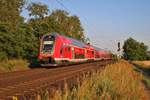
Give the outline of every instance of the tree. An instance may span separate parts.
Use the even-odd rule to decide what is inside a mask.
[[[78,17],[76,16],[69,16],[69,13],[63,10],[57,10],[53,11],[49,16],[43,17],[45,18],[38,20],[40,19],[30,19],[29,24],[30,25],[31,25],[34,31],[33,31],[35,35],[35,36],[39,37],[43,35],[44,34],[52,32],[57,32],[64,35],[75,38],[79,40],[80,40],[84,41],[85,37],[83,31],[83,27],[82,29],[81,23]]]
[[[38,42],[37,41],[37,40],[32,32],[32,27],[28,26],[29,25],[25,23],[23,17],[20,16],[21,11],[23,6],[24,6],[25,2],[25,0],[1,0],[0,3],[0,38],[0,60],[4,60],[8,58],[8,59],[15,58],[28,58],[34,55],[35,55],[36,50]]]
[[[148,47],[143,43],[138,42],[132,38],[131,37],[125,41],[124,44],[123,48],[124,50],[124,58],[130,60],[146,60],[148,55]]]
[[[85,38],[83,33],[83,29],[81,25],[81,23],[78,17],[76,16],[70,16],[68,19],[67,28],[68,26],[68,32],[70,33],[71,37],[73,37],[79,40],[85,41],[84,40]]]
[[[13,30],[17,29],[18,26],[23,23],[23,17],[20,16],[20,12],[22,11],[22,8],[25,3],[25,0],[0,0],[0,24],[2,24],[8,26],[9,30]]]
[[[150,51],[148,51],[147,61],[148,60],[150,60]]]
[[[31,3],[27,8],[31,17],[28,21],[29,22],[25,22],[23,17],[20,14],[24,5],[26,0],[0,0],[0,49],[0,60],[16,58],[20,58],[31,59],[32,57],[36,57],[38,51],[39,41],[39,37],[40,37],[44,34],[52,32],[56,32],[75,38],[79,40],[84,40],[83,28],[82,27],[79,18],[76,16],[70,16],[69,13],[63,10],[57,10],[53,11],[50,15],[46,16],[48,14],[49,10],[47,6],[41,3]]]
[[[27,7],[28,11],[29,11],[29,15],[34,17],[35,18],[44,18],[44,16],[48,14],[49,10],[47,6],[47,5],[39,3],[33,3]]]
[[[38,42],[34,35],[34,33],[33,35],[31,29],[28,25],[27,27],[25,24],[20,27],[14,32],[8,32],[6,31],[0,32],[0,53],[2,56],[2,58],[1,57],[0,59],[2,59],[5,57],[3,56],[8,56],[6,57],[10,59],[13,58],[29,58],[35,55],[36,52],[37,54],[37,46]]]
[[[63,10],[56,10],[55,12],[54,10],[50,16],[54,21],[55,22],[55,26],[59,27],[57,28],[57,32],[63,33],[63,34],[68,36],[71,37],[76,38],[76,39],[84,41],[85,38],[83,33],[83,29],[81,25],[81,23],[79,17],[75,16],[69,16],[69,13]]]

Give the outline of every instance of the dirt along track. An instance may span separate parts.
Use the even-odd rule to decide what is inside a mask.
[[[112,63],[112,61],[100,61],[98,62],[88,63],[77,65],[72,65],[64,67],[52,68],[46,69],[48,68],[40,68],[29,70],[24,71],[12,72],[0,74],[0,100],[10,99],[11,100],[14,96],[21,99],[33,98],[34,100],[36,93],[37,95],[39,90],[50,88],[55,85],[60,85],[61,82],[65,80],[73,79],[75,77],[79,77],[77,76],[84,75],[82,74],[92,70],[98,70],[104,68],[105,65],[109,63]]]

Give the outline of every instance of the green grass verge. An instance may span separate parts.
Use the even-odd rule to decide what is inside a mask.
[[[150,78],[144,77],[143,80],[147,88],[150,89]]]
[[[14,59],[12,60],[8,60],[0,62],[0,72],[8,72],[13,71],[24,70],[29,69],[28,65],[29,65],[27,61],[26,60],[18,59]]]

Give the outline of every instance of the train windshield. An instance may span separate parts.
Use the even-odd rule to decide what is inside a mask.
[[[43,39],[43,50],[41,50],[45,53],[46,52],[50,52],[50,54],[53,50],[53,48],[55,37],[50,35],[49,36],[45,36]]]

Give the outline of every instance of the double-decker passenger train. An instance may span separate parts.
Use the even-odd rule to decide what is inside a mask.
[[[48,64],[55,65],[65,63],[74,62],[84,62],[90,60],[106,60],[111,59],[111,54],[107,51],[96,47],[89,44],[84,43],[75,39],[61,35],[57,33],[53,32],[54,33],[44,34],[40,40],[40,46],[39,51],[38,58],[41,64]]]

